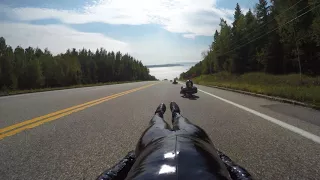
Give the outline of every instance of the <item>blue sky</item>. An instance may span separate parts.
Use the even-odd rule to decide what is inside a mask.
[[[94,50],[98,48],[102,47],[108,50],[118,50],[129,53],[146,64],[159,64],[175,62],[199,61],[201,58],[201,52],[207,49],[213,40],[212,36],[218,25],[221,17],[230,21],[233,17],[234,8],[237,2],[245,9],[253,6],[256,0],[139,0],[72,0],[68,1],[62,0],[2,0],[0,3],[0,22],[1,24],[0,35],[6,39],[8,44],[14,47],[19,46],[26,47],[30,46],[44,48],[48,47],[51,52],[55,54],[62,52],[69,48],[75,48],[80,49],[84,47]]]

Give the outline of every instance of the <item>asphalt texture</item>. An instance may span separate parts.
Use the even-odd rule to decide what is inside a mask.
[[[140,136],[147,126],[157,106],[162,102],[167,105],[166,120],[170,122],[169,102],[174,101],[180,106],[182,115],[201,127],[207,132],[217,148],[231,157],[234,161],[243,166],[257,179],[298,179],[320,179],[320,144],[266,120],[256,115],[201,92],[196,93],[197,98],[183,98],[179,93],[181,84],[174,85],[166,81],[144,89],[124,95],[71,114],[0,140],[0,179],[6,180],[13,179],[94,179],[102,172],[126,155],[128,151],[133,150]],[[40,116],[73,106],[121,92],[147,85],[155,82],[132,83],[73,89],[0,97],[0,129]],[[198,85],[199,89],[254,110],[314,134],[320,137],[320,112],[315,110],[213,88]]]

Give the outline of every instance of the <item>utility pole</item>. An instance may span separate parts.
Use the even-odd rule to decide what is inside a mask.
[[[296,48],[298,59],[299,68],[300,74],[300,84],[302,81],[302,71],[300,57],[300,52],[299,48],[298,41],[295,30],[294,26],[293,28],[295,40]]]

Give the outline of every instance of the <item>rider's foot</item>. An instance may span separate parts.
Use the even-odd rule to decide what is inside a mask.
[[[163,115],[165,112],[166,111],[166,107],[164,103],[161,103],[157,108],[155,112],[155,115],[157,112],[160,116],[164,116]]]
[[[181,114],[180,113],[180,109],[178,105],[174,102],[171,102],[170,105],[170,109],[172,113],[173,116],[177,113]]]

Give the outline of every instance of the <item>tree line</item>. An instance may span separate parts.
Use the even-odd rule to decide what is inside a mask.
[[[220,24],[220,31],[215,30],[214,39],[208,50],[202,53],[202,60],[186,72],[181,74],[179,78],[188,78],[205,74],[209,74],[224,71],[236,74],[241,74],[249,72],[263,72],[273,74],[281,74],[300,73],[312,76],[320,75],[320,4],[319,0],[272,0],[269,3],[265,0],[259,0],[252,12],[251,8],[245,15],[242,11],[238,3],[235,9],[233,22],[229,25],[225,19],[221,19]]]
[[[157,79],[149,74],[149,69],[137,60],[128,54],[123,54],[120,52],[107,51],[103,48],[97,49],[95,53],[85,49],[79,50],[73,49],[57,55],[56,56],[52,55],[48,49],[42,50],[38,48],[29,47],[25,49],[19,46],[14,49],[6,44],[5,40],[2,36],[0,39],[0,90],[7,89],[11,90],[20,89],[27,89],[68,86],[80,84],[89,84],[110,82],[117,81],[153,80]]]

